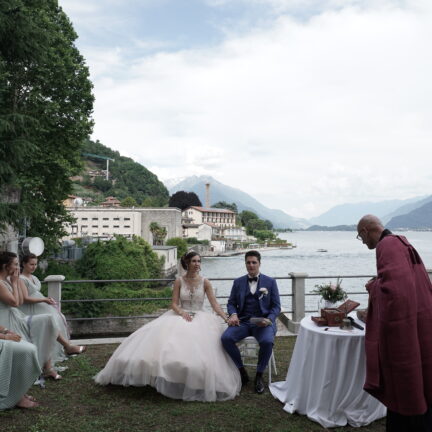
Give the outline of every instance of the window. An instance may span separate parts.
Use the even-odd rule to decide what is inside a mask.
[[[109,220],[109,218],[105,217],[102,219],[105,221]]]
[[[125,216],[124,221],[130,221],[130,218],[126,218]]]
[[[98,225],[92,225],[92,228],[98,228]]]
[[[124,228],[130,228],[130,225],[125,225]]]
[[[83,225],[82,224],[81,229],[86,228],[89,226],[87,225]]]
[[[89,220],[87,219],[89,218],[84,218],[84,217],[80,220],[85,221]]]
[[[119,225],[114,225],[113,228],[119,228]]]
[[[93,217],[92,220],[97,220],[95,221],[99,220],[98,217]]]
[[[121,219],[117,217],[118,218],[113,218],[114,221],[118,221]]]
[[[109,228],[109,225],[103,225],[103,228]]]

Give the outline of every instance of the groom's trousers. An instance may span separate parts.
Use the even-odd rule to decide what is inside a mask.
[[[222,344],[224,348],[235,364],[238,368],[243,367],[240,351],[236,344],[236,343],[249,336],[255,337],[260,347],[257,366],[257,372],[263,373],[264,372],[271,357],[275,334],[272,326],[263,327],[259,327],[248,322],[240,322],[240,326],[231,326],[226,329],[221,338]]]

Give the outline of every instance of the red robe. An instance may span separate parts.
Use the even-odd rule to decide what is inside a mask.
[[[417,252],[403,236],[387,235],[379,241],[376,249],[377,267],[377,279],[368,285],[369,299],[365,342],[367,371],[364,389],[392,411],[404,415],[417,415],[425,413],[428,407],[432,405],[432,285],[427,272]]]

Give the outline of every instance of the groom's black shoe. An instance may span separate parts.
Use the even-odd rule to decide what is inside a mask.
[[[257,372],[255,379],[255,392],[259,394],[261,394],[264,392],[265,388],[263,380],[262,373]]]
[[[240,367],[239,370],[241,377],[242,386],[246,385],[249,381],[249,377],[247,372],[245,368],[244,367]]]

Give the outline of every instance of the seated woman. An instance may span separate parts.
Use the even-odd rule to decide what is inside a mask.
[[[35,345],[22,341],[20,336],[0,325],[0,410],[11,408],[15,406],[22,408],[33,408],[39,405],[33,398],[25,393],[36,380],[40,374],[40,368],[37,357],[37,351]]]
[[[22,313],[17,307],[22,303],[22,291],[19,287],[19,268],[17,254],[10,252],[2,252],[0,255],[0,325],[6,327],[15,333],[21,336],[25,341],[30,342],[36,345],[39,364],[43,366],[43,373],[45,377],[57,380],[61,378],[52,366],[52,355],[59,332],[51,315],[46,314],[29,317]]]
[[[65,317],[60,312],[54,299],[45,296],[40,292],[41,284],[38,278],[32,274],[36,270],[38,261],[37,256],[33,254],[27,254],[22,259],[22,272],[19,279],[24,283],[20,284],[22,289],[23,303],[18,307],[25,315],[30,315],[51,314],[57,327],[60,331],[57,341],[56,348],[53,354],[53,362],[61,362],[67,358],[65,354],[69,355],[80,354],[84,352],[86,348],[85,346],[79,346],[71,344],[69,338],[69,334]]]
[[[201,260],[197,252],[190,252],[180,260],[187,273],[173,283],[172,309],[130,335],[115,351],[105,367],[95,378],[96,384],[116,384],[126,386],[142,386],[149,385],[155,387],[157,391],[168,397],[188,401],[211,401],[232,399],[239,394],[241,385],[238,369],[222,347],[220,339],[222,328],[220,319],[213,314],[204,311],[203,304],[206,295],[215,313],[226,321],[227,317],[215,298],[210,282],[199,275]]]

